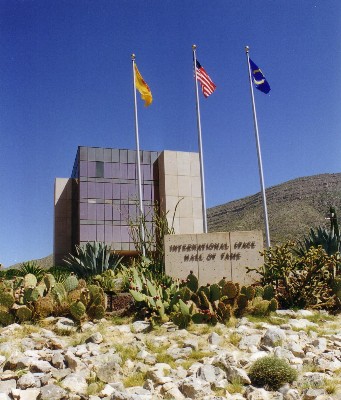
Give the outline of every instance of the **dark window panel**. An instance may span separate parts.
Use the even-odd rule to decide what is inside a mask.
[[[97,161],[96,164],[96,177],[99,178],[103,178],[104,176],[104,162],[100,161]]]

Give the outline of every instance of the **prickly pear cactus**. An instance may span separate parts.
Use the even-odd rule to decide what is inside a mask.
[[[67,299],[70,304],[79,300],[80,300],[81,296],[81,290],[79,289],[75,289],[67,293]]]
[[[264,291],[263,298],[265,300],[271,300],[275,295],[275,290],[273,286],[271,285],[267,285],[264,287]]]
[[[37,279],[34,274],[28,273],[30,274],[26,274],[24,278],[24,286],[27,288],[34,288],[37,284]]]
[[[186,285],[193,293],[197,292],[199,286],[197,277],[193,274],[193,271],[191,271],[191,272],[187,277]]]
[[[220,288],[218,284],[213,284],[211,285],[210,286],[210,294],[209,298],[210,302],[214,302],[220,299],[221,295],[221,293]]]
[[[41,318],[45,318],[49,316],[53,313],[54,309],[54,304],[52,296],[48,295],[48,296],[38,298],[38,299],[34,304],[35,314]]]
[[[36,288],[25,288],[24,291],[24,295],[23,299],[25,304],[30,303],[37,301],[39,297],[42,297],[38,288],[34,287]]]
[[[13,323],[14,323],[14,316],[9,312],[8,308],[0,305],[0,325],[5,326],[9,325]]]
[[[255,288],[251,286],[247,286],[245,292],[245,294],[248,300],[251,301],[254,299],[255,295]]]
[[[275,312],[278,308],[278,303],[276,299],[271,299],[269,305],[268,309],[270,313],[271,312]]]
[[[25,305],[16,310],[16,315],[17,319],[21,322],[28,321],[32,319],[32,314],[33,316],[32,310]]]
[[[256,286],[255,289],[255,296],[253,297],[259,297],[263,298],[264,292],[264,290],[262,286]]]
[[[231,281],[227,281],[224,287],[224,291],[223,294],[225,295],[230,299],[235,299],[239,292],[238,286],[232,282]]]
[[[76,301],[70,305],[70,312],[73,317],[74,318],[78,321],[79,321],[84,317],[86,312],[86,308],[84,304],[80,301]]]
[[[54,299],[55,299],[58,304],[60,304],[65,301],[66,301],[67,297],[67,293],[62,283],[56,283],[53,288],[52,287],[51,293]]]
[[[55,286],[56,282],[55,278],[52,274],[48,273],[49,274],[45,274],[44,279],[43,278],[46,287],[47,289],[47,291],[51,291],[51,289]]]
[[[237,305],[240,310],[245,310],[248,304],[248,300],[246,295],[244,294],[239,294],[237,298]]]
[[[103,318],[105,314],[105,310],[103,306],[101,305],[91,305],[87,311],[87,313],[90,319],[94,320],[95,319],[99,320],[99,319]]]
[[[8,291],[0,291],[0,306],[4,306],[6,308],[11,308],[15,301],[14,297],[12,293]]]
[[[66,291],[69,292],[77,288],[79,283],[77,277],[74,275],[70,275],[70,276],[66,278],[66,279],[63,283]]]

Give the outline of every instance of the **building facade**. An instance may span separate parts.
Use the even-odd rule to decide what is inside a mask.
[[[54,265],[61,264],[64,257],[73,251],[75,245],[96,241],[104,242],[121,254],[133,254],[135,247],[130,233],[129,222],[138,220],[139,212],[136,150],[87,147],[79,146],[70,178],[56,178],[55,183],[54,214]],[[199,158],[198,153],[167,151],[160,152],[152,151],[140,151],[143,205],[148,230],[152,228],[151,223],[155,201],[159,204],[162,211],[166,213],[170,224],[174,222],[175,233],[203,233],[202,205]]]

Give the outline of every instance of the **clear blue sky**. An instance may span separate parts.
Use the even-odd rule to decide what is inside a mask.
[[[132,0],[127,1],[79,0],[0,0],[0,9],[0,262],[6,266],[21,261],[43,257],[53,252],[53,190],[55,177],[69,177],[78,145],[135,149],[131,53],[135,53],[138,67],[152,90],[154,102],[147,110],[139,100],[140,146],[147,150],[198,151],[191,44],[197,44],[197,58],[217,85],[217,91],[207,99],[201,98],[201,108],[207,203],[209,207],[256,193],[260,190],[246,60],[244,46],[249,44],[251,58],[263,71],[272,89],[269,95],[255,92],[266,188],[297,177],[329,172],[340,172],[341,157],[341,0],[252,0],[230,1],[174,0],[170,1]]]

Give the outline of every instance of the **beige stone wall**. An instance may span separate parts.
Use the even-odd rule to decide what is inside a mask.
[[[246,285],[252,284],[260,278],[255,272],[250,273],[246,273],[246,267],[255,268],[259,268],[263,262],[263,258],[260,253],[263,249],[263,239],[261,231],[239,231],[237,232],[222,232],[203,234],[195,234],[169,235],[165,236],[165,258],[166,274],[175,278],[186,279],[191,270],[198,277],[200,285],[216,283],[224,277],[231,281]]]
[[[73,179],[69,178],[56,178],[55,182],[54,201],[54,253],[54,265],[59,265],[66,254],[70,253],[72,249],[72,191]]]
[[[159,169],[159,184],[160,202],[161,210],[168,213],[167,219],[171,226],[176,206],[178,204],[175,215],[174,222],[174,226],[175,232],[179,234],[203,233],[202,203],[200,172],[199,154],[195,153],[171,151],[163,151],[158,159]]]

